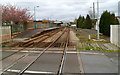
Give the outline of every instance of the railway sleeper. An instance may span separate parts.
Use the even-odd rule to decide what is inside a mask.
[[[31,42],[25,45],[22,45],[22,47],[27,47],[35,43],[33,42]]]

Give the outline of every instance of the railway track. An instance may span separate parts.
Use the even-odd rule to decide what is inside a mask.
[[[28,40],[23,43],[20,42],[19,44],[17,43],[13,44],[12,47],[17,45],[19,45],[22,47],[23,47],[23,48],[17,51],[2,59],[0,61],[5,59],[13,55],[22,51],[26,49],[26,47],[33,47],[33,46],[34,41],[38,40],[38,42],[34,44],[35,46],[39,46],[40,44],[43,45],[40,47],[43,47],[48,44],[50,43],[42,44],[41,44],[41,42],[51,37],[60,31],[62,30],[60,28],[59,30],[53,31],[50,32],[42,35],[35,38],[33,38],[29,40]],[[44,37],[46,38],[42,38],[43,37]],[[46,36],[47,36],[48,37],[46,37]],[[31,43],[32,43],[32,44],[31,45]],[[25,47],[25,48],[24,49],[24,47]],[[16,45],[15,45],[15,44],[16,44]]]
[[[69,47],[71,47],[71,43],[73,43],[71,39],[72,39],[71,36],[72,32],[69,30],[72,30],[68,27],[65,27],[59,31],[48,33],[29,40],[21,44],[22,49],[17,50],[17,52],[12,54],[13,55],[9,56],[8,57],[1,60],[4,63],[11,62],[13,63],[9,63],[7,66],[3,65],[4,66],[2,71],[2,75],[35,75],[33,74],[42,75],[85,75],[84,66],[82,63],[84,62],[84,60],[81,56],[85,55],[80,54],[80,51],[76,50],[73,50]],[[80,43],[82,48],[82,46],[94,46],[103,48],[103,47],[100,42],[99,44],[94,43],[90,43],[86,42],[84,43]],[[60,33],[57,35],[55,34]],[[57,37],[52,37],[55,36]],[[52,38],[52,42],[51,40]],[[46,36],[43,36],[44,35]],[[38,48],[39,47],[41,48]],[[19,51],[20,50],[22,51]],[[8,59],[10,60],[7,60]]]
[[[30,38],[30,39],[23,42],[20,42],[12,44],[10,47],[31,47],[31,45],[35,44],[35,45],[41,42],[42,41],[43,41],[52,36],[64,28],[60,28],[55,30],[54,30],[47,33],[43,32],[45,33],[41,35],[39,34],[34,35],[34,37]],[[37,41],[36,43],[34,42]],[[39,35],[41,36],[38,36]]]
[[[57,30],[54,34],[52,31],[51,35],[45,34],[43,35],[47,36],[46,35],[50,37],[54,41],[48,42],[50,43],[46,43],[44,44],[40,42],[42,42],[47,40],[47,37],[46,39],[44,38],[39,39],[39,42],[40,40],[39,44],[37,41],[36,46],[42,45],[43,49],[42,47],[43,50],[38,49],[36,48],[28,50],[28,52],[23,52],[26,48],[31,47],[36,47],[32,45],[30,45],[19,50],[15,53],[14,53],[10,56],[9,56],[1,61],[4,63],[7,63],[5,62],[11,60],[12,62],[7,65],[8,66],[2,65],[4,66],[1,74],[4,75],[31,75],[31,71],[35,72],[33,71],[35,70],[31,70],[31,66],[32,67],[36,65],[36,62],[39,67],[41,67],[43,67],[39,65],[41,65],[43,61],[42,59],[43,59],[47,60],[45,59],[47,53],[47,56],[49,56],[49,59],[53,59],[50,61],[56,61],[54,62],[58,61],[56,62],[58,63],[53,66],[51,66],[51,68],[53,67],[57,68],[53,70],[49,70],[48,72],[39,72],[43,70],[39,70],[41,69],[40,68],[38,69],[39,71],[37,71],[38,74],[47,75],[51,74],[54,75],[62,75],[67,72],[63,70],[67,69],[66,68],[66,64],[68,61],[69,60],[65,60],[68,58],[69,54],[67,54],[67,50],[69,49],[70,41],[70,28],[66,27],[62,29],[58,31]],[[53,55],[48,55],[50,54],[46,52],[50,52],[50,51],[54,53],[55,52],[57,52],[57,50],[55,51],[49,49],[54,48],[58,48],[56,47],[61,48],[60,53],[56,55],[59,56],[55,58],[50,56],[52,56]],[[76,68],[79,69],[75,72],[80,73],[84,73],[83,69],[82,69]],[[74,55],[75,57],[79,59],[77,55],[78,54]],[[78,64],[79,65],[82,65],[78,63],[82,63],[77,61],[77,65]],[[38,39],[35,40],[31,42],[35,42]],[[53,36],[56,36],[56,38],[53,38]],[[59,33],[59,35],[55,35],[58,33]],[[48,64],[50,65],[48,62],[46,65]],[[84,68],[82,67],[80,66],[81,67],[79,68]],[[14,60],[14,61],[12,60],[13,58]],[[30,42],[26,43],[27,44]],[[42,57],[45,56],[44,58]],[[57,60],[55,59],[58,58]],[[38,62],[39,59],[39,64]],[[69,72],[68,75],[70,74]],[[38,37],[40,37],[39,35]],[[79,67],[78,65],[77,68],[78,67]],[[41,40],[43,41],[40,41]]]
[[[18,73],[18,75],[22,75],[39,57],[42,56],[42,54],[44,54],[46,50],[48,50],[51,46],[54,45],[57,40],[59,40],[59,39],[66,32],[66,27],[64,30],[61,34],[60,36],[58,36],[58,38],[55,39],[53,42],[49,44],[48,47],[45,48],[42,52],[40,52],[40,54],[38,54],[36,58],[33,59],[24,69],[20,70],[20,72]],[[27,55],[25,54],[19,58],[18,60],[6,67],[3,71],[2,74],[5,75],[4,73],[6,72],[12,67],[19,62],[20,60],[23,60],[23,59],[32,53],[27,53]],[[66,45],[65,43],[60,43],[63,44],[63,45],[60,46],[65,46]],[[63,50],[63,55],[65,50]],[[63,56],[62,56],[62,60],[63,60]],[[17,52],[20,52],[21,50]],[[64,48],[64,49],[66,49]],[[68,32],[68,31],[67,31]],[[61,69],[60,69],[61,70]],[[59,72],[60,72],[60,71]]]
[[[63,73],[64,63],[66,56],[66,51],[68,47],[69,41],[69,30],[70,32],[69,28],[66,35],[66,41],[64,42],[63,49],[64,47],[61,60],[58,71],[57,75],[62,75]]]
[[[3,59],[0,60],[2,63],[5,63],[7,59],[7,60],[16,57],[16,60],[14,60],[14,61],[12,60],[12,61],[10,61],[10,65],[8,64],[8,65],[5,65],[5,69],[3,67],[4,71],[7,70],[9,67],[12,67],[10,65],[16,64],[17,63],[17,61],[20,61],[20,59],[21,59],[27,56],[26,55],[31,54],[28,52],[28,53],[24,53],[18,57],[15,56],[19,55],[22,51],[26,50],[26,48],[23,48],[3,58]],[[52,37],[54,34],[58,33],[62,29],[56,30],[55,32],[52,31],[52,32],[39,36],[39,38],[37,37],[38,38],[37,40],[39,39],[39,41],[38,42],[41,42],[48,38]],[[50,34],[49,37],[46,38],[39,39],[40,37],[43,37],[47,35],[48,36],[48,34]],[[31,42],[31,40],[34,40],[35,42],[36,38],[34,39],[34,38],[30,40],[27,41],[27,43]],[[31,51],[34,51],[35,49]],[[41,45],[44,46],[44,45]],[[52,34],[51,34],[52,33]],[[26,42],[25,43],[26,43]],[[46,44],[45,44],[46,45]],[[30,51],[30,50],[29,50]]]

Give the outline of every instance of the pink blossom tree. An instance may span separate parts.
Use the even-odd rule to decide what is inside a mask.
[[[3,23],[10,23],[12,21],[14,23],[20,23],[24,24],[24,22],[25,22],[31,18],[32,17],[28,11],[30,10],[26,9],[22,9],[18,7],[10,5],[5,5],[7,6],[1,6],[2,8],[2,19]]]

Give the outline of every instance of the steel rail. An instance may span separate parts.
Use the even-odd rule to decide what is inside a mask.
[[[45,40],[53,36],[57,33],[59,32],[59,30],[57,31],[52,31],[51,34],[49,32],[48,35],[45,36],[49,36],[42,39],[43,40],[36,42],[38,43],[34,43],[36,44],[36,48],[40,43],[40,42]],[[29,46],[32,47],[34,46]]]
[[[18,59],[17,62],[13,63],[12,66],[8,67],[7,69],[5,69],[7,71],[9,68],[11,68],[13,65],[16,64],[18,61],[20,61],[21,59]],[[62,34],[60,35],[60,37],[58,37],[58,39],[56,39],[56,42],[63,34],[66,31],[63,31]],[[41,55],[38,58],[45,52],[45,50],[47,50],[47,48],[49,48],[50,45],[47,48],[44,49],[44,51],[42,53],[40,53]],[[27,67],[29,68],[37,59],[32,64],[30,63]],[[24,58],[28,56],[25,56],[25,57],[21,57]],[[4,72],[1,72],[4,73]],[[19,72],[22,73],[22,72]],[[26,69],[28,69],[26,68]],[[54,43],[53,43],[54,44]],[[52,45],[51,45],[52,46]],[[29,55],[29,54],[28,54]],[[31,64],[31,65],[30,64]],[[28,67],[29,66],[29,67]],[[22,71],[22,70],[21,70]],[[24,70],[25,71],[25,70]],[[23,72],[24,73],[24,72]],[[21,74],[20,75],[21,75]]]
[[[14,62],[11,64],[6,67],[8,68],[6,68],[1,72],[2,74],[6,71],[13,66],[18,63],[18,61],[22,60],[23,59],[29,55],[33,53],[28,52],[30,53],[27,53],[23,55],[19,58],[15,61],[17,62]],[[25,49],[20,50],[19,52],[23,50]],[[35,48],[34,50],[36,50]],[[63,30],[63,32],[64,32],[64,31]],[[62,32],[62,34],[63,34],[63,33]],[[33,51],[33,50],[32,49],[32,51]]]
[[[5,68],[1,73],[2,74],[10,68],[16,64],[22,59],[28,56],[24,54],[25,55],[23,55],[14,62],[6,67]]]
[[[47,47],[39,54],[37,55],[35,59],[31,62],[24,68],[18,73],[18,75],[22,75],[34,62],[41,56],[46,52],[44,51],[47,51],[59,38],[65,33],[66,27],[64,30],[58,38],[56,39]]]
[[[17,53],[23,50],[25,48],[21,49],[5,57],[0,60],[1,61]]]
[[[29,40],[28,40],[23,44],[25,48],[27,44],[28,46],[29,44],[29,43],[39,39],[39,38],[43,38],[42,37],[50,35],[50,33],[51,33],[55,32],[55,34],[57,32],[62,29],[58,29],[57,31],[56,29],[56,32],[54,31],[52,31],[48,33],[42,35]],[[49,38],[49,37],[48,36],[48,38]],[[47,38],[46,37],[46,39],[47,39]],[[24,44],[25,44],[26,45],[24,45]]]
[[[21,49],[7,56],[0,60],[1,61],[9,57],[22,51],[27,48],[22,48],[24,49]],[[39,41],[39,42],[43,41],[48,38],[45,38],[40,40]],[[48,33],[44,35],[41,35],[39,38],[47,35]],[[53,36],[54,34],[48,37],[49,38]],[[59,31],[58,30],[58,32],[59,32]],[[57,33],[57,32],[56,31],[56,33]],[[37,39],[36,38],[36,40],[37,40]]]
[[[66,52],[69,41],[69,37],[66,38],[66,40],[63,52],[60,64],[57,74],[58,75],[62,75],[62,74],[64,67],[64,63],[66,56]],[[68,36],[69,36],[69,30],[68,31],[67,36]]]

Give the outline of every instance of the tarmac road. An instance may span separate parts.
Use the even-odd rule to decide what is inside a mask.
[[[92,51],[82,51],[81,53],[80,51],[80,56],[82,60],[83,66],[83,70],[84,68],[85,73],[118,73],[118,63],[117,63],[118,61],[117,56],[111,56],[113,55],[106,56],[105,53],[96,52]],[[56,75],[58,71],[58,69],[60,62],[61,57],[61,53],[55,52],[57,53],[53,52],[55,53],[46,53],[39,58],[25,73],[27,73],[22,75],[41,75],[39,74],[46,75],[54,75],[52,74]],[[67,55],[65,61],[63,75],[67,75],[65,74],[72,75],[80,75],[80,65],[78,61],[77,51],[67,51]],[[14,67],[10,68],[11,69],[3,74],[4,75],[16,75],[16,73],[18,70],[23,68],[23,66],[24,68],[27,62],[28,64],[31,60],[33,58],[37,55],[35,54],[33,55],[31,55],[23,61],[18,64],[20,65],[15,65]],[[11,52],[5,53],[6,52],[2,53],[6,55],[10,53]],[[4,63],[3,63],[4,65],[6,64]]]

